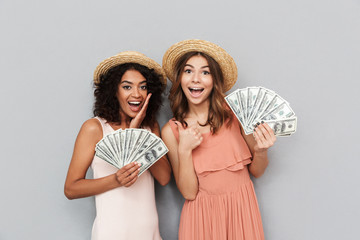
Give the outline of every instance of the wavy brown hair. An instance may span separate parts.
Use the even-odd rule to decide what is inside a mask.
[[[95,101],[93,111],[94,116],[98,116],[107,120],[106,121],[120,124],[122,121],[120,114],[120,106],[116,94],[118,90],[118,86],[122,77],[126,71],[131,69],[136,70],[142,74],[146,80],[147,88],[147,94],[152,93],[144,119],[142,125],[152,127],[156,121],[156,115],[162,103],[162,91],[164,87],[162,76],[158,74],[152,69],[150,69],[142,65],[134,63],[126,63],[111,68],[105,73],[100,76],[100,81],[94,84],[95,89],[94,91]]]
[[[207,60],[213,81],[213,88],[211,94],[209,95],[210,101],[208,118],[205,124],[199,124],[202,126],[209,124],[212,133],[215,134],[225,122],[229,119],[227,126],[231,124],[232,119],[230,110],[224,105],[224,79],[223,74],[219,65],[213,58],[204,53],[200,52],[190,52],[183,55],[177,62],[175,68],[175,80],[170,91],[169,99],[170,101],[170,106],[174,114],[174,118],[182,124],[187,126],[185,119],[186,115],[189,111],[188,102],[184,93],[181,87],[181,79],[184,69],[185,65],[190,58],[196,55],[202,56]]]

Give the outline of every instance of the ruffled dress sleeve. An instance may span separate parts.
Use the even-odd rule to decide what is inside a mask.
[[[192,154],[194,167],[197,174],[207,174],[213,171],[225,170],[233,171],[237,171],[244,168],[246,165],[251,163],[252,155],[240,131],[239,123],[236,118],[233,118],[230,126],[226,123],[222,126],[220,130],[215,134],[208,133],[203,135],[203,141],[197,148],[193,150]],[[178,130],[172,118],[169,122],[175,137],[178,141]]]

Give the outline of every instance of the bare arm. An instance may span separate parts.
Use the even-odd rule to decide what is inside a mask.
[[[165,155],[150,167],[149,169],[151,173],[158,182],[163,186],[165,186],[170,181],[171,175],[171,168],[168,160],[166,156],[167,155]],[[158,123],[156,122],[155,126],[152,128],[152,132],[158,136],[160,137],[160,128]]]
[[[268,159],[267,150],[275,143],[276,139],[274,133],[267,123],[263,123],[265,124],[260,124],[256,127],[253,135],[246,135],[241,127],[242,134],[250,149],[252,153],[253,157],[252,162],[249,166],[249,170],[252,175],[257,178],[263,175],[268,165]]]
[[[115,173],[105,177],[96,179],[85,179],[86,173],[94,157],[96,144],[102,137],[102,130],[100,122],[95,119],[88,119],[82,126],[76,140],[73,154],[65,183],[64,191],[67,198],[72,199],[86,197],[96,195],[107,191],[117,187],[126,186],[126,187],[131,185],[136,181],[139,170],[139,166],[133,163],[125,166]]]
[[[195,200],[198,190],[198,181],[193,164],[192,157],[192,150],[196,148],[202,142],[202,138],[201,133],[191,128],[183,129],[180,123],[177,123],[178,128],[179,132],[179,144],[177,141],[170,127],[169,122],[162,128],[162,133],[163,139],[169,150],[168,155],[172,166],[175,179],[177,186],[179,190],[182,194],[185,199],[190,200]]]

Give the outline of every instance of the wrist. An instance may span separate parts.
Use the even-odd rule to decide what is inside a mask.
[[[178,154],[181,155],[191,155],[192,151],[193,150],[184,146],[179,145],[178,150]]]
[[[255,150],[253,154],[253,157],[267,157],[267,150]]]
[[[119,181],[116,173],[115,173],[111,176],[113,176],[113,188],[120,187],[122,186],[121,182]]]
[[[183,145],[180,143],[178,147],[178,151],[180,152],[187,153],[192,151],[192,149],[188,147]]]

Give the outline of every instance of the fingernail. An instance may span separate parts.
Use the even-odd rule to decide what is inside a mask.
[[[265,121],[261,121],[262,125],[264,122]]]
[[[260,125],[259,121],[257,124],[258,125]]]

